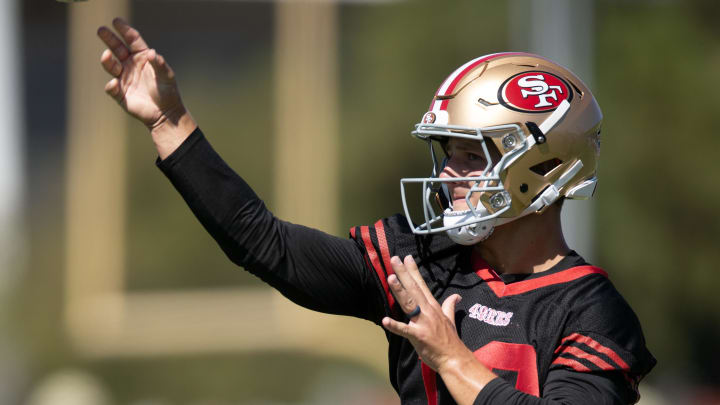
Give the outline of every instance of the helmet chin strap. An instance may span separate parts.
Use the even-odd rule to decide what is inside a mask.
[[[466,246],[475,244],[486,240],[492,233],[494,229],[496,220],[493,219],[446,230],[447,234],[453,242]],[[450,207],[444,211],[443,220],[444,226],[453,226],[457,224],[469,221],[477,218],[471,210],[453,211]],[[479,213],[486,214],[487,210],[480,203],[480,207],[475,210]]]

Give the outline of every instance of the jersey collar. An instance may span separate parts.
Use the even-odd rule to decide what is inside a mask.
[[[593,274],[599,274],[607,278],[607,273],[603,270],[595,266],[587,265],[583,259],[573,251],[557,264],[550,269],[543,272],[532,274],[525,280],[507,284],[500,277],[474,249],[471,258],[472,267],[476,275],[486,282],[490,288],[498,297],[502,297],[516,295],[549,286],[565,283]]]

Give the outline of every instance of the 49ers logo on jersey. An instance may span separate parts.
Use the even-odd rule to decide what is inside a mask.
[[[555,110],[563,100],[571,101],[573,96],[571,88],[566,81],[557,76],[547,72],[537,71],[530,71],[517,74],[505,81],[498,91],[498,98],[503,106],[516,111],[535,113],[542,113]]]

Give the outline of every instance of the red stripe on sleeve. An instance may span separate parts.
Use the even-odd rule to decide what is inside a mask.
[[[382,220],[378,220],[375,224],[376,233],[380,250],[381,256],[387,272],[388,276],[395,273],[390,262],[390,253]]]
[[[578,361],[562,357],[557,357],[551,364],[557,364],[566,366],[580,372],[590,372],[590,369],[579,362]]]
[[[353,239],[357,238],[356,237],[356,227],[352,227],[350,230],[350,234]]]
[[[579,358],[585,359],[591,362],[601,369],[607,371],[615,370],[616,368],[595,355],[590,354],[584,351],[577,347],[573,346],[561,346],[554,353],[567,353]]]
[[[433,370],[423,362],[421,360],[421,368],[423,381],[428,401],[428,405],[437,405],[437,398],[438,394],[436,384],[436,372]]]
[[[629,371],[630,367],[618,354],[611,349],[603,345],[591,338],[577,333],[574,333],[561,340],[561,344],[567,341],[571,341],[581,343],[586,345],[597,351],[597,352],[605,354],[623,370],[625,371]]]
[[[394,304],[394,298],[390,292],[386,277],[383,270],[380,260],[370,237],[369,227],[367,226],[360,227],[362,238],[366,248],[367,254],[373,267],[377,274],[385,291],[389,307],[392,311]]]

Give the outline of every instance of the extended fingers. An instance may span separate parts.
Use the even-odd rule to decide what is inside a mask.
[[[101,40],[105,43],[114,56],[120,61],[124,61],[130,54],[129,49],[125,45],[109,28],[103,26],[98,29],[97,34]]]
[[[112,78],[105,86],[105,92],[119,102],[122,100],[120,81],[116,78]]]
[[[404,263],[408,273],[413,279],[419,288],[423,293],[426,299],[430,302],[434,301],[434,296],[427,286],[412,256],[409,255],[404,258]]]
[[[398,303],[406,315],[412,314],[419,305],[418,301],[414,298],[412,294],[408,291],[398,279],[397,275],[390,275],[388,278],[388,283],[390,288]]]
[[[110,74],[115,77],[119,77],[122,72],[122,65],[113,57],[112,52],[107,48],[103,53],[101,57],[101,63],[104,69]]]
[[[113,25],[120,34],[131,52],[134,53],[142,51],[148,48],[148,47],[144,40],[138,31],[127,23],[126,21],[118,17],[113,20]]]
[[[404,323],[394,320],[390,317],[386,317],[382,319],[382,323],[385,328],[391,332],[402,337],[407,338],[411,336],[410,332],[410,328],[409,324]]]
[[[172,80],[174,79],[174,72],[166,62],[163,56],[157,53],[154,49],[150,49],[148,53],[148,60],[153,67],[158,76],[163,79]]]
[[[398,256],[393,256],[390,261],[393,268],[394,272],[399,280],[402,284],[404,288],[412,293],[422,293],[419,288],[415,280],[410,274],[408,270],[407,266],[415,266],[414,261],[410,262],[403,263]]]
[[[391,263],[395,272],[398,276],[402,284],[411,290],[417,290],[423,297],[425,299],[420,301],[433,302],[435,299],[424,281],[412,256],[409,255],[405,257],[403,262],[401,262],[398,256],[391,259]]]
[[[462,297],[458,294],[454,294],[444,300],[441,307],[443,313],[450,321],[454,327],[455,323],[455,308],[457,304],[461,301]]]

